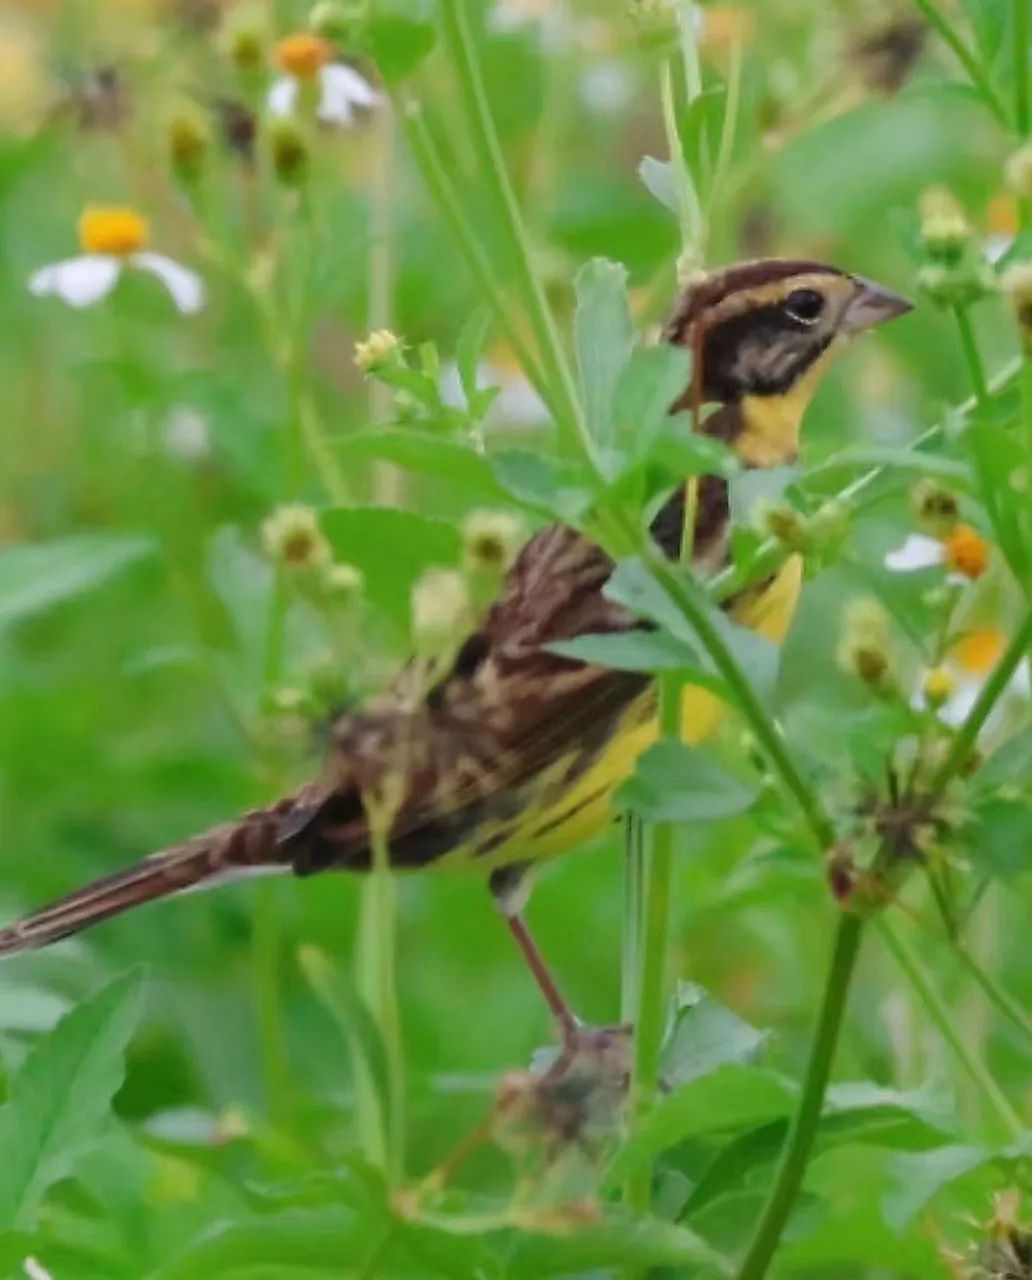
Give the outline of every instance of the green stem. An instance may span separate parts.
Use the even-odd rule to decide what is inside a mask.
[[[667,1004],[667,978],[676,823],[662,822],[653,825],[650,832],[650,848],[646,866],[640,944],[632,1106],[632,1114],[642,1116],[653,1104],[659,1084],[659,1069]],[[659,715],[661,736],[665,739],[680,740],[681,679],[673,675],[664,675],[659,681]],[[651,1167],[644,1162],[635,1172],[627,1187],[627,1201],[640,1211],[647,1211],[651,1200]]]
[[[970,49],[955,28],[939,10],[932,0],[914,0],[930,25],[950,48],[958,59],[972,83],[979,91],[987,107],[1005,128],[1009,126],[1006,108],[993,86],[985,69],[975,53]]]
[[[362,894],[356,955],[356,985],[375,1019],[384,1048],[386,1064],[385,1095],[380,1095],[365,1059],[360,1054],[354,1058],[356,1113],[365,1151],[372,1162],[383,1169],[392,1185],[399,1185],[404,1178],[404,1061],[400,1010],[396,973],[397,932],[397,881],[390,867],[387,832],[393,807],[367,801],[372,863]]]
[[[681,236],[682,258],[698,257],[702,238],[702,216],[697,193],[686,165],[677,125],[673,83],[673,66],[671,58],[665,58],[660,65],[660,98],[670,166],[674,177],[674,186],[677,197],[679,226]]]
[[[549,389],[536,359],[522,339],[507,307],[503,288],[479,242],[458,198],[420,108],[414,104],[406,104],[402,109],[402,121],[408,143],[428,187],[482,293],[487,297],[497,322],[527,377],[545,403],[550,399]]]
[[[1011,639],[1001,658],[980,690],[973,707],[954,738],[945,760],[932,781],[931,788],[933,793],[939,793],[954,775],[964,767],[981,731],[998,700],[1005,690],[1018,666],[1032,645],[1032,609],[1030,609],[1021,625]]]
[[[980,410],[984,409],[988,401],[989,391],[986,375],[968,310],[961,307],[954,307],[954,314],[966,363],[968,367],[976,406]]]
[[[1000,1014],[1032,1042],[1032,1019],[1021,1004],[1008,992],[979,964],[962,943],[958,941],[954,945],[954,953],[967,972],[978,984]]]
[[[1032,71],[1029,57],[1032,34],[1030,30],[1030,12],[1032,0],[1013,0],[1013,45],[1015,92],[1015,123],[1017,132],[1023,139],[1027,138],[1032,127]]]
[[[570,365],[540,279],[536,273],[528,236],[506,167],[491,113],[467,17],[466,0],[441,0],[440,11],[445,40],[459,85],[460,94],[478,158],[508,234],[517,273],[551,392],[550,397],[565,448],[592,462],[595,449],[584,418]]]
[[[843,913],[840,917],[820,1011],[799,1101],[782,1154],[774,1183],[754,1232],[750,1245],[735,1280],[760,1280],[766,1274],[801,1186],[818,1127],[835,1051],[863,934],[864,922],[861,916]]]
[[[742,50],[741,40],[736,36],[732,42],[727,80],[725,107],[716,161],[707,201],[707,222],[710,217],[713,205],[718,198],[727,173],[730,167],[736,134],[741,97]]]
[[[903,971],[925,1011],[956,1058],[993,1112],[1009,1140],[1017,1137],[1024,1131],[1022,1121],[1008,1101],[978,1055],[973,1051],[954,1025],[953,1014],[942,999],[911,945],[881,916],[877,921],[879,933]]]
[[[773,767],[797,802],[808,825],[822,848],[828,847],[834,840],[834,829],[816,793],[797,769],[778,727],[765,710],[751,684],[720,635],[705,608],[681,578],[676,567],[651,555],[649,561],[654,578],[689,623],[732,693],[738,708],[746,718],[768,756]]]

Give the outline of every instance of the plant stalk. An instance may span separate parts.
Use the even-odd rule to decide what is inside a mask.
[[[954,53],[974,87],[978,90],[985,104],[1003,127],[1009,127],[1008,112],[990,80],[986,69],[952,24],[931,0],[914,0],[930,25]]]
[[[781,1157],[773,1186],[763,1209],[747,1252],[736,1274],[736,1280],[760,1280],[766,1274],[801,1186],[820,1120],[823,1102],[864,931],[864,919],[858,915],[843,913],[839,919],[831,962],[800,1098]]]

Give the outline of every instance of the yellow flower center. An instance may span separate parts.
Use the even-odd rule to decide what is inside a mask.
[[[91,254],[116,255],[127,255],[141,250],[147,243],[149,236],[148,222],[131,208],[116,206],[89,206],[80,217],[78,227],[80,242],[84,251]]]
[[[923,691],[928,702],[935,706],[941,705],[952,694],[956,686],[954,677],[942,666],[930,669],[925,675],[923,683]]]
[[[330,59],[331,49],[326,41],[309,33],[301,32],[289,36],[280,41],[276,48],[276,61],[284,71],[300,80],[313,80]]]
[[[943,541],[947,566],[952,570],[972,579],[980,577],[987,569],[989,545],[974,528],[966,524],[958,524],[955,528]]]
[[[959,666],[969,673],[980,675],[985,675],[995,667],[1003,651],[1004,645],[1004,637],[998,630],[991,628],[981,628],[968,633],[957,642],[953,649],[953,654]]]
[[[992,198],[986,212],[986,226],[989,233],[994,235],[1013,236],[1017,234],[1018,228],[1018,211],[1016,198],[1012,194],[1000,193]]]

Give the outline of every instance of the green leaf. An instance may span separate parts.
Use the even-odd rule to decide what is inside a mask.
[[[389,1222],[385,1205],[379,1214],[365,1206],[361,1211],[342,1207],[328,1207],[315,1210],[293,1210],[251,1221],[216,1226],[153,1273],[149,1280],[200,1280],[217,1276],[222,1280],[240,1280],[253,1275],[312,1276],[327,1280],[375,1258],[376,1251],[382,1247]]]
[[[769,1034],[754,1027],[718,1001],[696,983],[683,982],[678,988],[672,1025],[663,1048],[662,1077],[667,1086],[684,1084],[730,1063],[740,1064],[754,1060],[761,1051]]]
[[[675,215],[679,215],[679,202],[674,183],[672,167],[669,162],[659,160],[651,156],[644,156],[638,167],[638,176],[651,195],[662,205]]]
[[[514,1280],[535,1280],[542,1276],[580,1275],[597,1268],[610,1272],[616,1268],[644,1269],[654,1267],[705,1267],[705,1274],[732,1275],[731,1266],[697,1235],[683,1227],[649,1218],[635,1217],[618,1210],[611,1210],[602,1222],[581,1227],[566,1234],[535,1235],[524,1231],[514,1241],[506,1274]]]
[[[727,771],[699,751],[677,741],[666,740],[654,744],[639,759],[633,776],[619,788],[617,798],[620,803],[650,822],[701,822],[718,820],[742,813],[754,802],[758,789]]]
[[[801,470],[796,464],[776,467],[742,469],[730,479],[729,494],[732,518],[737,525],[750,525],[753,521],[758,503],[781,501],[787,488],[799,478]]]
[[[578,272],[575,282],[577,304],[574,322],[575,342],[585,414],[589,429],[596,442],[604,448],[614,442],[614,397],[619,378],[630,358],[634,343],[634,332],[625,292],[626,270],[620,265],[604,259],[593,259]]]
[[[355,565],[364,575],[366,593],[374,605],[400,626],[407,626],[411,588],[424,571],[432,566],[448,566],[456,564],[461,554],[461,536],[453,525],[399,508],[330,508],[321,514],[321,526],[338,559]]]
[[[983,1148],[959,1145],[945,1145],[921,1152],[907,1152],[896,1155],[892,1163],[894,1182],[892,1190],[885,1196],[882,1207],[885,1220],[896,1232],[903,1232],[941,1189],[991,1159],[991,1153]]]
[[[123,1080],[123,1054],[139,1013],[142,978],[138,971],[121,976],[64,1016],[47,1036],[36,1043],[11,1083],[8,1101],[0,1112],[0,1150],[5,1154],[0,1166],[0,1229],[30,1222],[43,1195],[51,1185],[71,1172],[78,1157],[98,1133],[109,1112],[111,1099]]]
[[[505,450],[493,455],[491,461],[496,478],[503,489],[522,503],[569,523],[574,523],[590,506],[594,496],[591,480],[582,469],[536,454],[514,450]]]
[[[1027,798],[1014,800],[992,797],[978,807],[976,826],[965,831],[964,836],[973,864],[979,869],[1002,878],[1014,877],[1032,867],[1032,805]]]
[[[740,462],[730,447],[719,439],[694,432],[690,429],[690,416],[678,413],[667,417],[651,447],[650,459],[661,464],[679,479],[689,476],[710,474],[727,477],[735,475],[740,469]]]
[[[614,439],[618,449],[634,462],[641,461],[649,455],[653,444],[668,422],[671,406],[688,384],[691,374],[691,360],[688,352],[682,348],[666,344],[636,350],[627,364],[620,372],[613,391],[612,412]]]
[[[493,501],[504,500],[505,491],[496,480],[490,462],[469,445],[428,432],[397,427],[384,427],[359,431],[345,438],[339,451],[344,459],[365,458],[388,461],[403,469],[474,490]]]
[[[388,1107],[390,1099],[386,1050],[380,1030],[364,999],[339,965],[335,965],[325,953],[312,946],[301,947],[299,958],[301,969],[320,1002],[338,1025],[348,1041],[356,1044],[368,1070],[382,1107]]]
[[[0,550],[0,628],[30,618],[58,604],[95,588],[114,575],[153,552],[153,542],[144,538],[95,533],[76,535],[47,543],[7,547]]]
[[[1032,776],[1032,726],[1028,726],[1005,741],[981,764],[971,784],[979,789],[992,789],[1008,783],[1026,783]]]
[[[430,52],[435,42],[435,28],[432,19],[432,5],[426,0],[377,0],[364,33],[370,54],[387,83],[393,86],[409,77]]]
[[[486,306],[474,310],[461,331],[456,344],[456,364],[462,388],[468,402],[472,404],[479,393],[478,374],[484,344],[491,321],[491,312]]]
[[[555,642],[548,647],[551,652],[584,662],[621,670],[651,673],[674,670],[697,671],[701,668],[701,660],[696,650],[668,632],[649,630],[635,630],[611,633],[582,635],[571,640]]]
[[[700,1135],[728,1132],[763,1125],[788,1114],[794,1102],[796,1092],[783,1078],[769,1070],[731,1062],[681,1085],[659,1099],[646,1116],[635,1124],[627,1140],[617,1153],[606,1175],[607,1185],[617,1186],[643,1164],[687,1140]]]

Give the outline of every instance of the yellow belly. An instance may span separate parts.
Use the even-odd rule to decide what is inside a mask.
[[[653,690],[627,711],[622,726],[602,755],[551,808],[529,813],[520,826],[520,833],[486,858],[477,861],[489,869],[517,859],[529,861],[550,858],[593,836],[613,820],[613,792],[632,773],[639,755],[659,737]],[[788,560],[765,591],[732,613],[737,621],[775,643],[782,642],[790,626],[801,587],[802,563],[797,556]],[[709,691],[687,685],[682,692],[682,740],[688,743],[700,742],[713,734],[723,717],[725,705]],[[572,815],[565,821],[558,822],[545,834],[535,834],[565,813]]]

